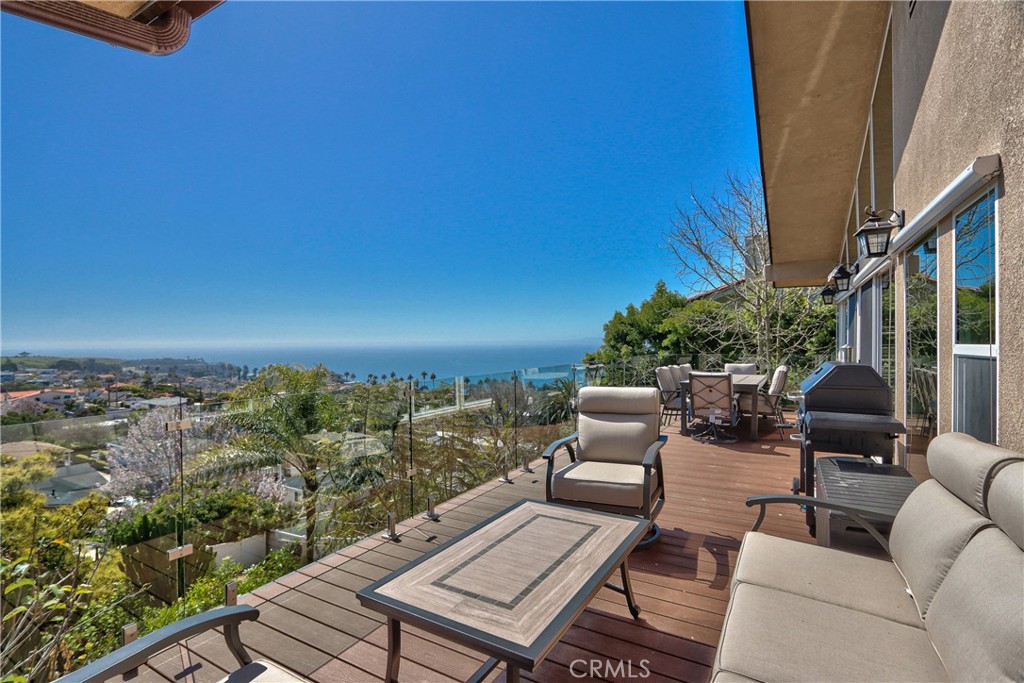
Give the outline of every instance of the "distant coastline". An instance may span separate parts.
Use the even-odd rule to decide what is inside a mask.
[[[128,360],[163,358],[202,359],[209,363],[228,363],[253,369],[275,363],[298,364],[307,367],[321,363],[336,373],[351,372],[361,380],[371,373],[385,376],[393,372],[402,376],[412,374],[418,378],[422,372],[434,373],[438,378],[473,375],[486,375],[580,362],[584,355],[597,349],[601,340],[583,340],[576,342],[506,345],[446,345],[391,347],[242,347],[106,349],[44,348],[4,348],[2,356],[16,359],[18,352],[27,351],[35,355],[60,356],[70,358],[114,358]]]

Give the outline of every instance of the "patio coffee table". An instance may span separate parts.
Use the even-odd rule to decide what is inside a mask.
[[[361,605],[387,615],[388,655],[385,682],[398,682],[402,621],[491,656],[470,680],[479,682],[501,661],[506,662],[506,682],[517,683],[520,669],[533,671],[617,569],[621,575],[622,586],[606,585],[623,594],[634,620],[640,616],[629,583],[627,557],[649,528],[647,520],[524,499],[400,569],[357,592]]]

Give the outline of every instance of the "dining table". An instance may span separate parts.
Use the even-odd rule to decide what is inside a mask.
[[[757,441],[759,437],[758,430],[759,423],[758,416],[758,401],[761,388],[767,383],[768,376],[764,374],[738,374],[734,373],[732,377],[733,389],[734,393],[751,395],[750,428],[750,440]]]
[[[750,438],[753,441],[758,441],[759,437],[758,430],[758,401],[761,388],[766,384],[769,377],[765,374],[750,374],[732,373],[733,393],[738,394],[751,394]],[[680,395],[685,397],[689,395],[689,381],[683,381],[680,386]],[[685,434],[685,419],[681,425],[680,432]]]

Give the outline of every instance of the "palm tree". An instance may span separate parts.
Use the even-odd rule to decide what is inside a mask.
[[[541,412],[542,417],[547,424],[554,424],[568,421],[572,419],[575,399],[577,392],[576,381],[572,378],[567,377],[555,379],[545,397]]]
[[[205,473],[250,471],[263,467],[278,465],[296,469],[303,482],[303,505],[306,545],[304,558],[307,563],[314,562],[316,553],[316,527],[318,494],[331,465],[336,464],[341,455],[340,443],[316,437],[320,433],[336,430],[342,419],[342,408],[333,394],[327,391],[331,371],[321,365],[308,369],[283,365],[271,365],[263,369],[259,376],[236,392],[236,399],[254,399],[251,410],[230,413],[227,417],[239,430],[239,434],[229,445],[212,450],[201,467]]]
[[[430,379],[432,383],[432,388],[436,388],[436,382],[437,376],[434,372],[430,374]]]

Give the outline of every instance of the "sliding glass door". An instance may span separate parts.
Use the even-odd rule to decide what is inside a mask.
[[[953,380],[953,430],[970,434],[983,441],[994,443],[997,438],[997,377],[998,355],[996,320],[996,196],[993,188],[954,217],[955,242],[954,262],[955,286],[955,314]]]

